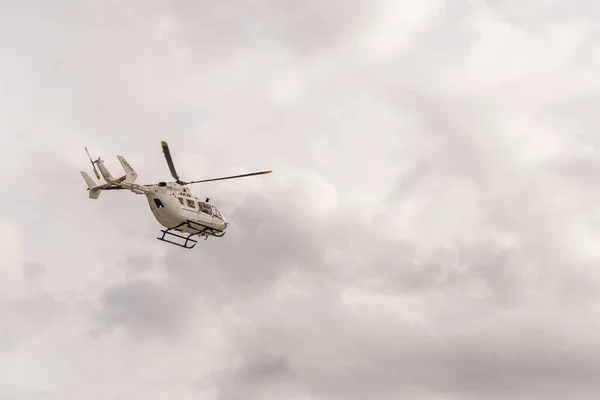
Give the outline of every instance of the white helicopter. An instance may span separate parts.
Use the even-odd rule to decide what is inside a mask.
[[[100,157],[93,161],[86,146],[85,148],[97,179],[101,180],[95,165],[97,165],[106,183],[98,186],[84,170],[80,172],[88,186],[90,199],[97,199],[103,190],[129,190],[134,193],[146,195],[150,207],[156,219],[167,230],[161,230],[163,236],[156,239],[189,249],[194,248],[198,242],[191,237],[196,235],[207,240],[208,236],[221,237],[225,234],[228,223],[224,215],[213,205],[209,203],[209,197],[204,202],[192,195],[189,189],[185,186],[191,184],[237,178],[271,173],[271,170],[204,180],[185,182],[180,180],[176,172],[167,143],[162,141],[162,149],[171,173],[176,182],[160,182],[156,184],[142,185],[135,183],[138,175],[123,156],[116,155],[126,174],[116,180],[107,169]],[[165,239],[166,234],[186,241],[181,243]],[[188,234],[183,236],[173,231]]]

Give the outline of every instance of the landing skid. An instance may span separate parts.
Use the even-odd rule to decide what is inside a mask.
[[[225,232],[188,220],[174,227],[165,230],[161,230],[162,236],[156,238],[159,240],[182,247],[187,249],[191,249],[195,247],[197,243],[197,240],[192,239],[192,236],[204,236],[204,240],[208,240],[208,235],[219,237],[224,236]],[[183,225],[190,229],[196,230],[197,232],[190,233],[186,236],[181,235],[180,229]],[[185,240],[183,244],[164,238],[168,235]]]

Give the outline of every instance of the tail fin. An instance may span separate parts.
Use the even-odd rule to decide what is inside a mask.
[[[81,174],[85,181],[88,186],[90,192],[89,194],[89,198],[93,199],[97,199],[99,196],[101,192],[102,188],[96,184],[93,180],[86,172],[82,171],[80,171]]]
[[[126,173],[125,182],[130,183],[134,183],[139,175],[136,172],[125,159],[125,158],[119,155],[117,155],[117,157]]]

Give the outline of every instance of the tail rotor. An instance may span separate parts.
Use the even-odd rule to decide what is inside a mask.
[[[86,146],[85,149],[85,150],[87,154],[91,164],[92,164],[94,172],[98,180],[100,180],[100,176],[96,168],[96,164],[92,159],[88,150]]]

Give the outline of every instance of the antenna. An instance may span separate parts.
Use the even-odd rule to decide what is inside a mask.
[[[100,176],[96,168],[96,166],[94,160],[93,162],[87,147],[85,147],[85,150],[87,154],[91,164],[92,164],[94,172],[98,180],[100,180]]]

